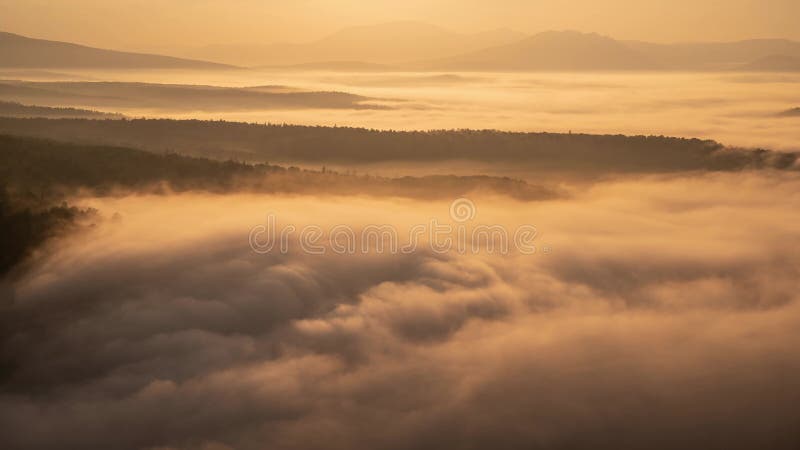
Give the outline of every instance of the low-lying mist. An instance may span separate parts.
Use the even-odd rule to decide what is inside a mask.
[[[800,150],[800,133],[796,117],[778,115],[800,104],[800,76],[793,73],[752,73],[730,72],[708,73],[655,72],[633,73],[565,73],[537,72],[504,73],[416,72],[353,72],[306,70],[241,70],[224,72],[184,71],[103,71],[67,72],[53,79],[159,83],[244,88],[254,86],[292,86],[306,91],[351,93],[356,96],[312,94],[297,99],[289,95],[255,96],[245,90],[226,94],[214,93],[215,102],[208,102],[209,93],[194,98],[183,89],[180,102],[142,94],[141,98],[122,95],[122,99],[91,97],[47,105],[82,107],[113,106],[108,110],[136,117],[159,117],[342,126],[403,130],[464,128],[604,134],[648,135],[652,134],[717,140],[727,145],[792,150]],[[7,76],[18,79],[42,79],[28,73]]]
[[[474,215],[466,225],[499,225],[508,231],[525,224],[536,227],[536,253],[438,252],[426,245],[408,253],[367,252],[310,254],[292,239],[286,251],[254,252],[249,241],[250,231],[274,213],[278,227],[353,227],[388,224],[404,231],[434,219],[454,225],[450,199],[294,194],[179,194],[73,198],[69,202],[99,211],[94,228],[51,241],[31,258],[29,271],[3,285],[0,430],[9,448],[339,449],[365,448],[797,448],[800,363],[795,356],[800,339],[800,253],[800,179],[795,172],[755,171],[730,173],[678,174],[605,180],[579,189],[571,196],[533,202],[495,195],[473,195]]]

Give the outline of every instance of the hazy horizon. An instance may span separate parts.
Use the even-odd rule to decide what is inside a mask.
[[[0,81],[6,92],[0,99],[47,106],[66,106],[124,114],[130,117],[221,120],[240,122],[361,127],[385,130],[494,129],[505,131],[642,135],[662,135],[716,140],[728,146],[791,151],[800,150],[800,128],[795,117],[780,115],[800,105],[800,74],[794,73],[612,73],[429,73],[409,72],[367,73],[286,70],[220,73],[206,71],[84,71],[83,79],[106,80],[99,86],[80,81],[80,71],[51,80],[25,83]],[[149,87],[129,84],[135,82],[161,83]],[[303,97],[290,98],[297,93]]]
[[[317,40],[346,28],[409,21],[429,24],[459,33],[470,34],[505,28],[528,34],[552,30],[571,30],[597,33],[618,39],[647,41],[660,43],[737,41],[747,39],[778,38],[800,40],[800,33],[795,20],[800,14],[800,4],[791,0],[774,0],[755,2],[748,0],[718,1],[658,0],[645,3],[633,0],[608,0],[604,2],[577,0],[557,2],[511,0],[495,1],[415,0],[396,5],[390,10],[373,2],[357,1],[308,0],[297,2],[261,2],[253,0],[191,2],[187,1],[167,2],[122,0],[110,3],[94,0],[1,0],[0,5],[0,30],[45,39],[74,42],[86,45],[130,51],[162,51],[222,44],[302,43]],[[86,27],[87,19],[92,21],[92,27]],[[69,13],[78,9],[82,14]],[[782,14],[770,14],[779,9]]]

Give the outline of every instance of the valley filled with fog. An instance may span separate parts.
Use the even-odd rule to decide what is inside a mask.
[[[677,175],[604,182],[562,198],[529,200],[473,193],[474,219],[457,223],[448,213],[450,200],[326,194],[125,194],[77,197],[73,201],[99,211],[90,229],[47,243],[14,285],[14,302],[3,307],[4,364],[13,369],[2,379],[6,390],[0,411],[4,439],[14,448],[98,448],[111,441],[118,448],[252,449],[271,448],[434,448],[500,442],[511,448],[658,446],[653,441],[745,449],[767,442],[788,449],[797,418],[798,362],[794,356],[800,322],[797,298],[800,192],[796,174],[769,172]],[[536,226],[536,252],[438,252],[426,244],[407,254],[378,251],[338,253],[329,231],[340,225],[358,231],[372,224],[408,229],[433,219],[449,225]],[[325,232],[315,243],[323,252],[306,252],[294,234],[284,251],[254,252],[246,236],[275,213],[277,227],[319,227]],[[674,435],[714,416],[703,432]],[[33,425],[40,433],[19,432]],[[80,425],[92,421],[90,432]]]
[[[800,129],[797,117],[781,115],[800,104],[800,75],[793,73],[703,72],[562,73],[552,72],[368,72],[257,70],[229,71],[95,71],[26,73],[30,81],[106,81],[244,88],[261,87],[255,92],[241,91],[230,97],[191,101],[192,91],[154,102],[145,97],[111,91],[98,98],[81,98],[68,83],[62,86],[27,86],[56,91],[48,94],[5,88],[0,81],[0,89],[10,92],[2,98],[25,103],[73,106],[122,113],[132,117],[161,117],[377,128],[403,130],[463,128],[586,133],[592,134],[661,135],[713,139],[728,145],[793,150],[800,148]],[[267,93],[291,94],[310,93],[315,94],[287,100],[258,96]],[[92,94],[92,85],[80,87],[79,92]],[[15,71],[5,71],[2,78],[15,79]]]

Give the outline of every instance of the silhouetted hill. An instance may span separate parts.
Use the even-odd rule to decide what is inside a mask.
[[[800,42],[783,39],[761,39],[727,42],[662,44],[634,41],[619,41],[596,34],[550,31],[531,36],[508,29],[499,29],[470,34],[453,32],[433,25],[408,21],[346,28],[316,41],[304,43],[248,44],[223,44],[176,51],[189,59],[158,55],[105,50],[69,43],[36,39],[0,32],[0,68],[48,69],[65,68],[144,69],[234,69],[232,65],[304,70],[377,71],[382,70],[561,70],[567,71],[668,69],[675,70],[725,70],[729,69],[783,71],[796,70],[794,58],[800,58]],[[776,60],[778,54],[786,60]]]
[[[156,152],[173,151],[190,155],[219,159],[235,158],[255,162],[272,162],[317,165],[349,165],[411,162],[434,167],[447,167],[451,161],[471,161],[486,165],[507,165],[532,173],[602,174],[619,172],[658,173],[693,170],[736,170],[767,167],[781,169],[796,168],[798,154],[755,150],[730,149],[712,141],[654,136],[634,136],[506,132],[487,130],[385,131],[356,128],[250,124],[218,121],[134,120],[20,119],[0,118],[0,133],[42,137],[80,143],[129,146]]]
[[[70,43],[30,38],[10,33],[0,32],[0,67],[28,68],[33,69],[51,68],[74,69],[78,68],[129,69],[230,69],[234,67],[214,63],[157,55],[114,51],[94,48]]]
[[[148,108],[178,110],[203,110],[207,111],[288,108],[331,108],[374,109],[383,107],[367,104],[369,98],[342,92],[315,92],[299,91],[280,86],[262,86],[239,88],[195,85],[159,84],[119,82],[42,82],[0,81],[0,99],[45,105],[65,105],[87,107],[120,108]]]
[[[668,69],[695,70],[721,70],[737,68],[753,61],[773,55],[784,55],[796,57],[800,57],[800,42],[781,39],[757,39],[732,42],[702,43],[658,44],[653,43],[630,41],[622,42],[628,47],[645,55],[663,67]]]
[[[173,154],[157,154],[124,147],[79,145],[40,139],[0,135],[0,249],[0,277],[26,258],[37,246],[77,225],[79,219],[97,220],[96,211],[77,208],[66,204],[78,192],[99,196],[139,192],[153,194],[187,191],[200,191],[221,194],[240,192],[283,193],[307,193],[319,195],[367,195],[430,199],[439,198],[456,198],[478,192],[505,195],[522,200],[547,200],[561,195],[555,190],[514,179],[484,176],[437,176],[393,178],[349,175],[328,171],[312,171],[261,164],[251,165],[229,161],[224,162]]]
[[[241,64],[280,66],[308,63],[311,68],[330,66],[335,70],[335,61],[360,61],[367,65],[382,63],[408,70],[556,70],[575,71],[598,70],[724,70],[735,69],[772,55],[800,58],[800,42],[783,39],[756,39],[739,41],[662,44],[636,41],[619,41],[592,33],[582,33],[571,31],[549,31],[530,36],[508,30],[497,30],[469,35],[453,33],[438,27],[412,22],[348,28],[318,41],[304,44],[277,44],[262,46],[215,46],[188,54],[197,57]],[[334,61],[326,64],[319,61]],[[745,70],[766,70],[756,68]]]
[[[142,189],[152,192],[162,191],[165,183],[173,191],[197,190],[224,193],[244,191],[261,192],[289,192],[331,195],[344,194],[387,195],[414,198],[449,198],[478,190],[483,190],[527,200],[541,200],[555,197],[554,191],[513,179],[487,176],[436,176],[391,178],[365,175],[350,175],[327,171],[303,170],[266,164],[253,165],[231,161],[219,161],[170,153],[158,154],[125,147],[75,144],[27,137],[0,135],[0,175],[10,192],[26,195],[30,198],[60,200],[59,195],[81,189],[90,189],[96,196]]]
[[[506,29],[500,29],[470,34],[457,33],[434,25],[410,21],[402,21],[365,26],[349,27],[316,41],[305,43],[280,43],[265,45],[214,45],[196,49],[185,50],[181,53],[187,56],[239,65],[258,66],[292,65],[327,61],[362,61],[370,63],[390,64],[429,58],[439,58],[463,52],[516,41],[523,38],[524,34]]]
[[[783,55],[770,55],[747,64],[739,68],[739,70],[750,71],[775,72],[800,72],[800,57],[796,57]]]
[[[60,108],[26,105],[14,102],[8,102],[0,101],[0,116],[7,117],[27,117],[31,118],[35,117],[58,118],[88,118],[92,119],[99,118],[122,118],[122,114],[101,112],[90,110],[71,108]]]
[[[419,67],[427,69],[444,70],[476,70],[480,71],[503,70],[545,70],[562,71],[601,70],[645,70],[659,68],[643,54],[633,50],[613,39],[595,34],[591,34],[568,31],[551,31],[538,34],[514,43],[487,48],[436,61],[419,63]]]
[[[0,79],[5,80],[49,81],[95,81],[95,79],[84,74],[56,72],[55,71],[35,69],[18,69],[12,68],[10,69],[4,69],[0,70]]]

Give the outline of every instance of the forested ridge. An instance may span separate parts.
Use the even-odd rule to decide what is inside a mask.
[[[0,116],[13,117],[29,117],[33,118],[37,117],[58,118],[83,118],[96,119],[107,118],[111,119],[124,117],[120,114],[67,107],[52,107],[29,105],[13,102],[0,101]]]
[[[218,161],[172,153],[160,154],[117,146],[76,144],[36,138],[0,135],[0,245],[3,255],[0,259],[0,275],[22,260],[35,248],[48,239],[78,225],[79,219],[94,219],[95,212],[80,206],[81,196],[125,195],[138,193],[157,194],[191,191],[199,191],[222,195],[236,192],[330,195],[361,195],[418,198],[457,198],[469,193],[482,192],[507,196],[522,200],[546,200],[562,195],[556,190],[504,177],[476,176],[436,176],[391,178],[366,175],[350,175],[322,169],[318,171],[264,164],[250,164],[232,161]]]
[[[476,189],[484,189],[524,199],[551,198],[554,193],[545,188],[505,177],[440,175],[434,176],[393,178],[367,175],[350,175],[328,170],[310,170],[266,164],[251,164],[234,161],[219,161],[173,153],[158,154],[125,147],[68,143],[45,139],[0,135],[0,176],[7,188],[14,191],[16,197],[30,202],[43,201],[59,201],[77,189],[87,189],[97,196],[117,192],[166,189],[177,191],[199,190],[220,193],[235,191],[311,193],[318,194],[364,194],[435,198],[461,194]]]
[[[739,170],[749,168],[793,169],[798,157],[797,153],[730,148],[714,141],[671,137],[507,132],[492,130],[391,131],[356,128],[243,123],[216,121],[149,119],[121,120],[33,119],[0,118],[0,132],[93,144],[129,146],[155,152],[168,151],[220,160],[235,159],[252,162],[331,164],[364,164],[386,162],[434,163],[444,161],[461,160],[513,165],[534,171],[593,172],[597,173],[618,172],[658,173],[691,170]]]

